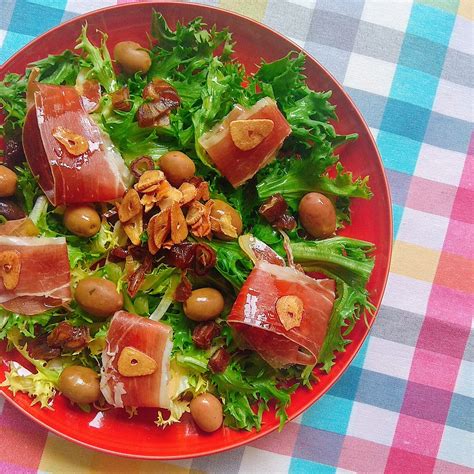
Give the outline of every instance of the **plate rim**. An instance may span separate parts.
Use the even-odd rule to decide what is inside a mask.
[[[383,187],[387,195],[389,234],[387,265],[380,291],[380,303],[367,325],[367,330],[360,340],[350,342],[355,345],[352,355],[343,365],[339,374],[335,375],[325,388],[320,391],[317,395],[288,417],[287,423],[298,417],[330,390],[345,372],[359,352],[361,347],[369,334],[378,314],[386,288],[388,280],[393,249],[393,217],[391,192],[382,158],[373,135],[363,115],[341,83],[313,56],[302,47],[286,36],[266,25],[245,15],[230,11],[226,9],[192,2],[191,6],[196,6],[204,10],[221,12],[251,23],[259,28],[279,37],[291,45],[296,51],[301,52],[317,64],[333,81],[351,104],[355,113],[368,132],[369,139],[375,151],[382,172],[381,176]],[[275,431],[278,427],[278,423],[271,427],[254,432],[254,437],[250,440],[236,440],[225,446],[216,448],[208,448],[197,454],[191,454],[171,456],[167,455],[139,455],[101,447],[73,437],[49,425],[45,422],[37,418],[25,408],[19,405],[10,394],[0,390],[1,396],[22,413],[37,424],[62,438],[84,447],[106,454],[132,459],[163,461],[195,458],[217,454],[249,444]],[[92,10],[76,16],[49,29],[29,42],[0,65],[0,79],[8,72],[8,66],[26,51],[49,34],[72,23],[84,21],[92,14],[106,13],[110,11],[131,9],[146,5],[159,7],[165,5],[178,8],[185,8],[189,4],[178,1],[148,1],[144,3],[130,3],[114,5]]]

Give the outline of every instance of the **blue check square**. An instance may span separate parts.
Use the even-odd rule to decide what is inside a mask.
[[[50,2],[47,3],[55,6],[54,7],[43,4],[37,4],[32,9],[30,2],[23,0],[17,0],[15,6],[10,22],[9,30],[14,32],[32,36],[37,36],[56,26],[61,22],[66,4],[65,0]]]
[[[407,29],[407,33],[413,34],[444,45],[448,45],[451,35],[455,19],[455,15],[441,9],[415,3],[412,8],[410,18]]]
[[[396,99],[389,98],[385,110],[383,119],[381,125],[381,130],[409,138],[418,142],[422,142],[425,134],[426,128],[430,118],[431,110]]]
[[[311,406],[303,415],[302,423],[307,426],[319,429],[333,432],[341,434],[345,434],[347,430],[353,403],[351,400],[344,399],[327,394],[316,403]]]

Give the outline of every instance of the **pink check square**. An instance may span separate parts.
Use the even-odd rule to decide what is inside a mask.
[[[455,219],[451,219],[447,231],[443,249],[454,254],[463,256],[472,260],[474,260],[474,225],[463,221],[459,221]],[[473,208],[474,202],[469,205]]]
[[[453,391],[455,386],[460,363],[459,359],[448,355],[419,348],[417,348],[413,360],[410,375],[410,381],[436,388]]]
[[[384,474],[416,473],[431,473],[434,467],[436,459],[432,457],[427,456],[410,452],[403,449],[393,447],[395,448],[391,449]]]
[[[427,313],[430,318],[434,318],[442,321],[459,325],[470,328],[472,321],[472,309],[474,306],[474,296],[455,289],[440,285],[433,284],[428,303]],[[447,308],[452,308],[452,310],[447,310]]]
[[[457,188],[454,186],[433,181],[415,176],[413,176],[411,182],[406,203],[406,207],[441,216],[450,217],[456,193]]]
[[[390,448],[383,445],[346,435],[342,448],[338,463],[339,467],[357,472],[384,472]]]
[[[442,437],[444,426],[438,423],[429,421],[406,415],[401,414],[395,435],[393,445],[394,447],[425,456],[436,457]]]

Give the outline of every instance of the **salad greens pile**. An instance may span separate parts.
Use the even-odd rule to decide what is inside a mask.
[[[85,79],[97,79],[104,93],[93,118],[109,136],[128,164],[144,154],[156,160],[168,150],[181,150],[195,161],[198,175],[209,182],[211,197],[226,201],[240,212],[245,233],[250,233],[270,246],[280,255],[285,256],[282,236],[260,217],[258,210],[263,201],[277,193],[283,195],[294,214],[302,196],[312,190],[329,196],[336,208],[339,229],[350,223],[350,199],[355,198],[371,199],[368,177],[355,177],[340,163],[337,151],[340,146],[357,139],[357,134],[339,135],[332,124],[337,118],[330,91],[313,91],[307,86],[304,71],[305,55],[293,52],[273,63],[262,62],[256,74],[248,75],[243,65],[233,59],[233,42],[231,32],[207,27],[201,18],[170,28],[161,14],[155,12],[152,17],[150,52],[152,62],[148,74],[128,76],[116,73],[107,46],[107,35],[102,32],[99,46],[91,42],[85,24],[74,50],[50,56],[30,65],[39,69],[39,82],[71,86]],[[115,283],[124,297],[124,310],[146,317],[159,318],[173,327],[172,373],[180,379],[170,416],[160,413],[156,424],[164,426],[178,420],[190,404],[179,397],[184,393],[198,394],[210,390],[222,398],[226,425],[247,430],[261,428],[263,412],[273,405],[282,427],[291,395],[299,386],[309,387],[316,379],[311,366],[274,370],[253,351],[239,351],[233,333],[222,318],[223,331],[209,351],[196,348],[191,336],[195,323],[184,316],[182,306],[172,300],[179,278],[177,270],[161,262],[146,277],[136,296],[132,298],[127,293],[127,275],[123,265],[109,261],[99,268],[96,264],[113,248],[125,245],[124,235],[104,221],[98,234],[88,240],[74,235],[63,226],[61,211],[48,204],[27,165],[16,167],[18,178],[18,198],[45,237],[66,236],[73,284],[86,276],[104,276]],[[38,373],[24,376],[13,366],[5,383],[14,391],[25,391],[44,407],[53,396],[60,370],[75,362],[98,370],[108,323],[98,323],[73,301],[70,310],[56,309],[37,316],[27,317],[0,309],[0,338],[5,338],[37,367]],[[324,345],[319,357],[318,370],[329,372],[336,356],[351,341],[348,337],[358,319],[373,310],[366,288],[374,264],[372,244],[346,237],[335,237],[318,241],[302,238],[300,226],[288,233],[295,262],[310,272],[317,272],[336,280],[337,296]],[[273,97],[293,130],[275,161],[258,172],[256,177],[235,190],[215,169],[198,141],[201,136],[227,115],[236,103],[248,108],[264,97]],[[60,365],[30,359],[22,341],[41,331],[49,332],[64,318],[75,326],[85,325],[90,328],[91,340],[86,350],[62,357]],[[216,251],[217,261],[214,270],[204,277],[194,277],[192,284],[213,286],[228,295],[225,314],[254,265],[237,243],[213,240],[207,243]],[[140,128],[136,118],[137,110],[144,102],[141,91],[155,77],[162,78],[175,88],[181,100],[181,106],[171,113],[169,128]],[[6,140],[18,133],[24,123],[26,111],[25,93],[30,69],[23,75],[8,73],[0,84],[0,102],[6,119],[1,131]],[[222,374],[214,374],[208,368],[208,360],[217,347],[226,345],[232,361]],[[132,105],[130,111],[113,110],[109,93],[128,85]]]

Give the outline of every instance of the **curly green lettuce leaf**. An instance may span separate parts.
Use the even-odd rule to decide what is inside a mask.
[[[303,73],[305,59],[305,55],[301,53],[290,52],[284,57],[270,63],[267,63],[263,61],[253,79],[252,85],[261,89],[261,96],[269,96],[275,99],[283,109],[287,104],[293,103],[295,99],[300,97],[306,88],[306,78]],[[325,104],[328,108],[328,112],[332,113],[333,107]]]
[[[318,382],[319,378],[315,375],[314,370],[316,364],[303,366],[299,365],[294,365],[283,368],[280,369],[281,377],[284,380],[295,380],[299,385],[308,389],[312,389],[313,383]]]
[[[26,93],[27,81],[26,77],[15,73],[8,73],[0,83],[0,104],[7,124],[12,128],[18,128],[23,126],[26,114]],[[2,135],[5,133],[2,129]]]
[[[81,67],[88,71],[87,78],[96,79],[105,90],[110,93],[116,90],[117,86],[117,81],[112,62],[106,43],[108,36],[104,32],[99,32],[101,36],[100,47],[95,46],[89,39],[87,35],[87,24],[82,26],[80,37],[79,35],[75,49],[82,51],[81,62]]]
[[[10,362],[8,371],[5,371],[5,381],[0,384],[0,386],[9,388],[14,396],[18,392],[22,392],[27,394],[33,399],[31,403],[32,406],[38,403],[44,408],[53,409],[50,405],[56,393],[56,380],[49,377],[43,372],[32,373],[16,362]]]
[[[372,195],[368,182],[368,177],[360,177],[354,178],[351,172],[346,171],[341,163],[337,162],[338,158],[333,155],[331,146],[327,142],[319,147],[315,147],[311,156],[304,159],[293,158],[289,163],[286,169],[276,167],[274,172],[259,182],[257,186],[258,197],[262,201],[277,193],[281,193],[293,208],[297,208],[297,202],[308,192],[318,192],[337,197],[370,199]],[[336,176],[332,177],[324,171],[329,167],[336,163]]]
[[[28,166],[19,166],[15,168],[17,176],[17,188],[16,195],[22,204],[23,207],[28,214],[32,211],[35,203],[37,199],[42,193],[33,174]]]
[[[369,300],[369,296],[367,291],[360,287],[353,287],[341,280],[337,280],[337,298],[334,304],[329,323],[327,334],[320,352],[318,356],[318,363],[322,364],[322,370],[329,372],[331,368],[334,364],[334,360],[337,352],[344,352],[346,345],[352,341],[347,337],[362,314],[367,314],[371,315],[375,309],[374,305]]]
[[[232,37],[230,32],[226,29],[218,32],[214,25],[210,30],[206,30],[206,25],[201,17],[197,17],[185,25],[178,21],[176,25],[175,32],[171,30],[162,14],[153,10],[152,18],[151,31],[152,37],[156,39],[160,48],[164,50],[172,51],[176,48],[181,48],[183,56],[186,54],[190,56],[190,50],[194,50],[196,56],[205,56],[213,53],[219,46],[223,44],[225,50],[232,46]]]
[[[327,140],[333,148],[340,146],[345,143],[358,139],[358,134],[338,135],[333,127],[328,120],[337,118],[334,111],[335,107],[329,102],[332,92],[318,92],[308,89],[306,93],[302,98],[295,101],[292,105],[285,108],[286,117],[292,128],[292,138],[300,140],[303,143],[312,143],[309,146],[320,144]]]
[[[249,430],[253,428],[260,430],[263,412],[268,409],[270,401],[276,403],[276,416],[279,420],[281,429],[287,420],[286,408],[291,400],[291,394],[297,386],[286,387],[279,382],[278,372],[271,368],[254,353],[240,357],[235,357],[223,373],[219,374],[212,374],[210,378],[220,396],[225,400],[224,407],[225,425],[235,428]]]
[[[225,60],[229,59],[233,46],[231,33],[226,29],[219,31],[214,26],[209,29],[199,16],[185,25],[178,21],[174,32],[170,29],[162,14],[154,11],[152,18],[151,33],[153,38],[157,40],[157,45],[152,52],[152,64],[148,74],[149,78],[158,77],[166,78],[171,74],[176,74],[176,69],[181,66],[180,73],[185,77],[191,70],[196,70],[199,65],[202,67],[210,60],[217,49],[222,46],[221,58]]]
[[[373,195],[368,185],[369,177],[360,177],[354,178],[352,172],[346,171],[341,163],[336,163],[336,176],[333,178],[328,175],[319,176],[319,183],[314,183],[313,189],[317,189],[326,194],[339,197],[371,199]]]
[[[49,55],[45,58],[37,61],[30,64],[30,67],[35,67],[39,69],[40,73],[38,79],[41,82],[49,84],[62,85],[75,85],[80,69],[80,64],[81,60],[80,56],[69,50],[65,50],[64,52],[58,55]]]
[[[321,272],[332,278],[339,279],[351,286],[361,288],[365,288],[374,266],[375,261],[370,255],[375,249],[372,243],[345,237],[333,237],[333,238],[317,241],[310,241],[292,242],[291,245],[294,261],[302,266],[307,272]]]
[[[234,288],[238,291],[244,283],[253,267],[253,263],[241,248],[237,242],[229,242],[214,240],[206,243],[216,251],[216,256],[217,256],[215,268],[227,281],[231,283]]]

